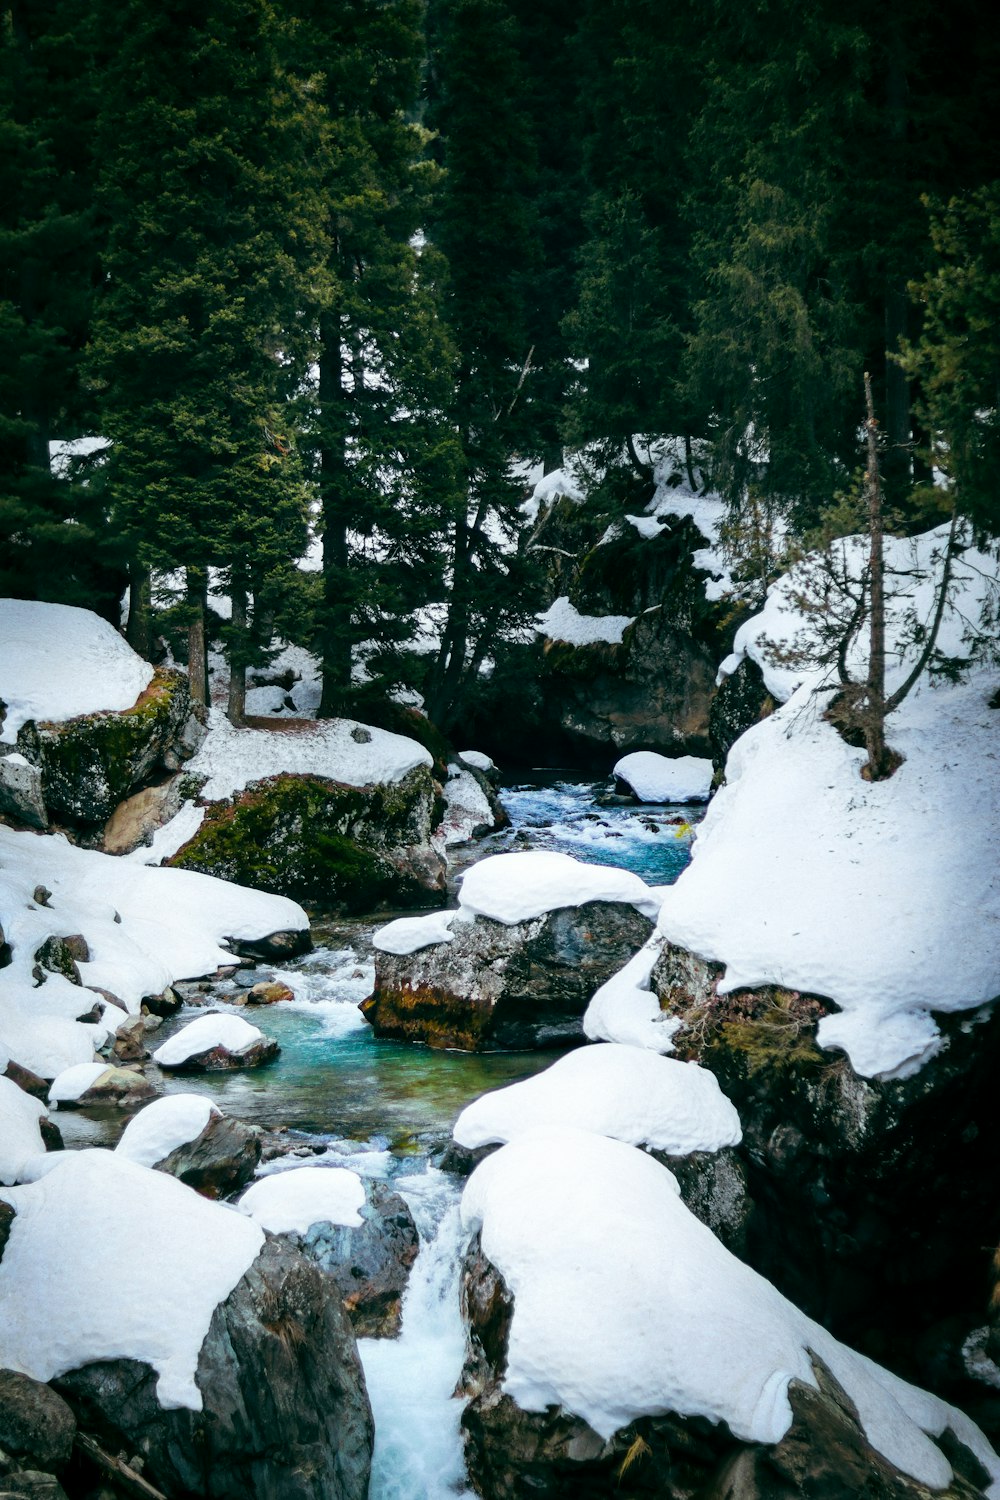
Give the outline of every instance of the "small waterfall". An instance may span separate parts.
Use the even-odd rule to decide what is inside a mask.
[[[451,1395],[462,1370],[464,1335],[459,1307],[458,1278],[466,1239],[459,1221],[459,1186],[451,1176],[429,1166],[424,1173],[395,1179],[391,1185],[406,1199],[420,1231],[421,1246],[403,1301],[402,1332],[396,1340],[365,1339],[358,1342],[375,1419],[376,1438],[369,1500],[476,1500],[467,1486],[459,1426],[462,1402]]]

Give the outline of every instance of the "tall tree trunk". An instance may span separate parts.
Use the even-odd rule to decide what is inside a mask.
[[[885,488],[890,503],[899,503],[908,492],[912,474],[912,441],[910,425],[910,386],[908,378],[897,358],[908,331],[908,297],[905,276],[896,265],[888,269],[884,293],[885,379],[885,429],[887,446],[884,461]],[[886,127],[888,160],[903,174],[908,112],[908,86],[902,20],[898,12],[892,16],[887,40]]]
[[[233,727],[241,727],[245,724],[246,699],[247,596],[246,577],[242,567],[235,564],[231,571],[230,591],[231,605],[231,631],[229,653],[229,683],[227,716]]]
[[[188,568],[186,574],[186,601],[188,613],[188,672],[190,696],[195,704],[208,705],[209,699],[206,627],[207,588],[207,572],[200,568]]]
[[[348,414],[346,407],[340,317],[332,310],[321,319],[320,333],[322,349],[319,364],[320,448],[319,446],[324,608],[321,636],[322,686],[319,717],[331,717],[344,712],[351,685],[352,665],[351,600],[348,575],[349,486],[350,478],[347,461]]]
[[[149,570],[133,557],[129,563],[129,610],[126,628],[126,639],[134,651],[146,660],[150,660],[152,649],[151,616],[151,583]]]
[[[864,729],[868,759],[867,767],[871,781],[881,779],[887,772],[887,757],[885,739],[885,667],[884,528],[882,508],[877,429],[870,377],[866,371],[864,379],[866,401],[867,461],[866,484],[868,493],[870,550],[869,569],[870,625],[868,670]]]

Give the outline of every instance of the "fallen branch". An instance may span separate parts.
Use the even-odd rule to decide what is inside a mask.
[[[143,1500],[167,1500],[164,1494],[121,1458],[114,1457],[103,1449],[94,1439],[77,1430],[74,1441],[80,1452],[100,1469],[126,1494],[139,1497]]]

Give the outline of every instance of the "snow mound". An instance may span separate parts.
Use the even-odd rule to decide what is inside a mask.
[[[453,763],[448,766],[448,775],[443,790],[445,813],[436,835],[443,840],[446,847],[470,841],[478,828],[492,829],[494,825],[494,814],[488,798],[479,783],[469,770]]]
[[[368,727],[346,719],[319,721],[301,733],[233,727],[220,710],[211,710],[208,734],[195,756],[185,766],[186,773],[209,778],[201,795],[207,800],[221,800],[245,789],[249,783],[280,774],[316,775],[354,786],[399,781],[418,766],[432,766],[432,755],[415,740],[374,727]],[[369,738],[356,741],[352,733],[363,731]]]
[[[62,1071],[55,1078],[50,1088],[48,1097],[51,1104],[76,1101],[91,1087],[102,1074],[108,1071],[109,1065],[106,1061],[79,1063]]]
[[[462,1219],[469,1232],[481,1229],[483,1251],[503,1276],[515,1299],[504,1389],[524,1410],[539,1411],[556,1404],[581,1417],[604,1439],[641,1415],[669,1413],[726,1422],[743,1441],[770,1444],[780,1440],[792,1422],[787,1386],[793,1378],[815,1388],[810,1350],[823,1360],[854,1402],[870,1443],[893,1464],[930,1488],[943,1488],[952,1478],[951,1464],[926,1434],[952,1429],[983,1461],[1000,1494],[1000,1461],[978,1429],[961,1412],[905,1383],[839,1343],[733,1255],[684,1207],[673,1174],[645,1154],[625,1144],[581,1131],[556,1129],[526,1133],[483,1162],[470,1178],[462,1200]]]
[[[438,911],[423,916],[398,919],[377,930],[373,937],[373,947],[378,951],[400,956],[407,955],[436,944],[453,941],[454,937],[450,927],[459,914],[454,911]]]
[[[662,1053],[673,1051],[672,1037],[682,1024],[661,1009],[658,998],[649,987],[652,971],[662,950],[662,941],[655,932],[650,939],[618,973],[614,975],[595,992],[583,1016],[583,1033],[593,1041],[617,1042]]]
[[[629,786],[639,801],[653,803],[675,803],[708,801],[714,770],[711,760],[689,756],[671,758],[650,751],[636,751],[617,761],[612,774]]]
[[[221,1116],[221,1110],[203,1095],[193,1094],[173,1094],[154,1101],[146,1106],[129,1121],[115,1148],[115,1153],[142,1166],[151,1168],[182,1146],[198,1138],[213,1116]]]
[[[154,668],[140,658],[109,623],[87,610],[71,606],[23,600],[0,599],[0,700],[6,704],[6,717],[0,725],[0,742],[14,743],[21,726],[30,720],[62,722],[78,716],[106,710],[128,710],[153,679]]]
[[[564,497],[578,505],[583,503],[585,499],[584,493],[569,471],[559,468],[546,474],[536,484],[531,495],[520,507],[521,514],[530,526],[536,521],[542,509],[547,507]]]
[[[246,1218],[205,1199],[176,1180],[100,1149],[62,1153],[38,1183],[1,1191],[17,1212],[0,1267],[0,1296],[6,1313],[0,1325],[0,1364],[46,1382],[89,1362],[123,1358],[147,1362],[158,1372],[157,1395],[163,1407],[202,1410],[202,1396],[195,1379],[199,1353],[217,1305],[228,1297],[264,1245],[262,1230]],[[142,1268],[142,1274],[103,1276],[95,1294],[95,1268],[106,1264],[112,1245],[117,1266]]]
[[[249,1187],[239,1200],[237,1206],[241,1212],[250,1216],[265,1229],[273,1233],[297,1232],[305,1234],[313,1223],[326,1222],[347,1227],[359,1227],[363,1222],[359,1210],[365,1205],[365,1190],[359,1174],[346,1168],[321,1166],[295,1168],[264,1177]]]
[[[655,919],[663,894],[650,888],[638,875],[617,868],[583,863],[563,853],[551,851],[528,851],[490,856],[467,869],[462,875],[458,901],[465,911],[511,925],[538,917],[552,910],[578,906],[595,901],[629,903],[650,919]]]
[[[621,644],[625,629],[634,623],[634,617],[610,615],[604,616],[591,616],[580,614],[566,596],[561,596],[543,613],[538,616],[536,622],[537,633],[551,639],[565,642],[574,646],[585,646],[601,642]]]
[[[0,1075],[0,1184],[9,1185],[21,1180],[28,1162],[46,1150],[39,1126],[39,1120],[48,1114],[45,1105],[25,1092],[8,1078]]]
[[[97,1035],[100,1028],[49,1015],[34,1017],[20,1014],[0,1005],[0,1046],[20,1065],[44,1079],[52,1080],[66,1069],[74,1065],[93,1062],[96,1047],[103,1038]]]
[[[484,773],[496,770],[495,762],[486,753],[475,751],[459,751],[459,760]]]
[[[695,1064],[668,1059],[637,1047],[612,1043],[588,1046],[570,1053],[539,1074],[479,1097],[460,1114],[452,1134],[461,1146],[473,1149],[494,1142],[508,1142],[531,1130],[552,1126],[573,1126],[638,1146],[642,1144],[675,1156],[700,1151],[714,1152],[739,1143],[743,1135],[737,1110],[722,1092],[713,1073]]]
[[[201,1016],[190,1022],[153,1052],[153,1061],[162,1066],[178,1066],[193,1057],[221,1046],[236,1055],[263,1039],[263,1033],[241,1017],[229,1014],[213,1013]]]

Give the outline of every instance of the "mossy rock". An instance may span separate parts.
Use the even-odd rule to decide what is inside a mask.
[[[438,804],[437,787],[427,767],[418,767],[400,781],[357,788],[316,776],[281,775],[253,784],[231,799],[210,805],[201,828],[170,862],[174,866],[191,869],[267,892],[288,896],[315,910],[355,913],[397,906],[426,906],[444,898],[443,863],[430,847],[431,820]]]
[[[104,824],[120,803],[159,766],[173,770],[196,748],[197,736],[190,731],[192,712],[186,676],[177,670],[160,668],[134,706],[122,712],[101,712],[61,722],[29,722],[18,732],[18,751],[41,770],[43,792],[47,809],[53,816],[78,826]]]

